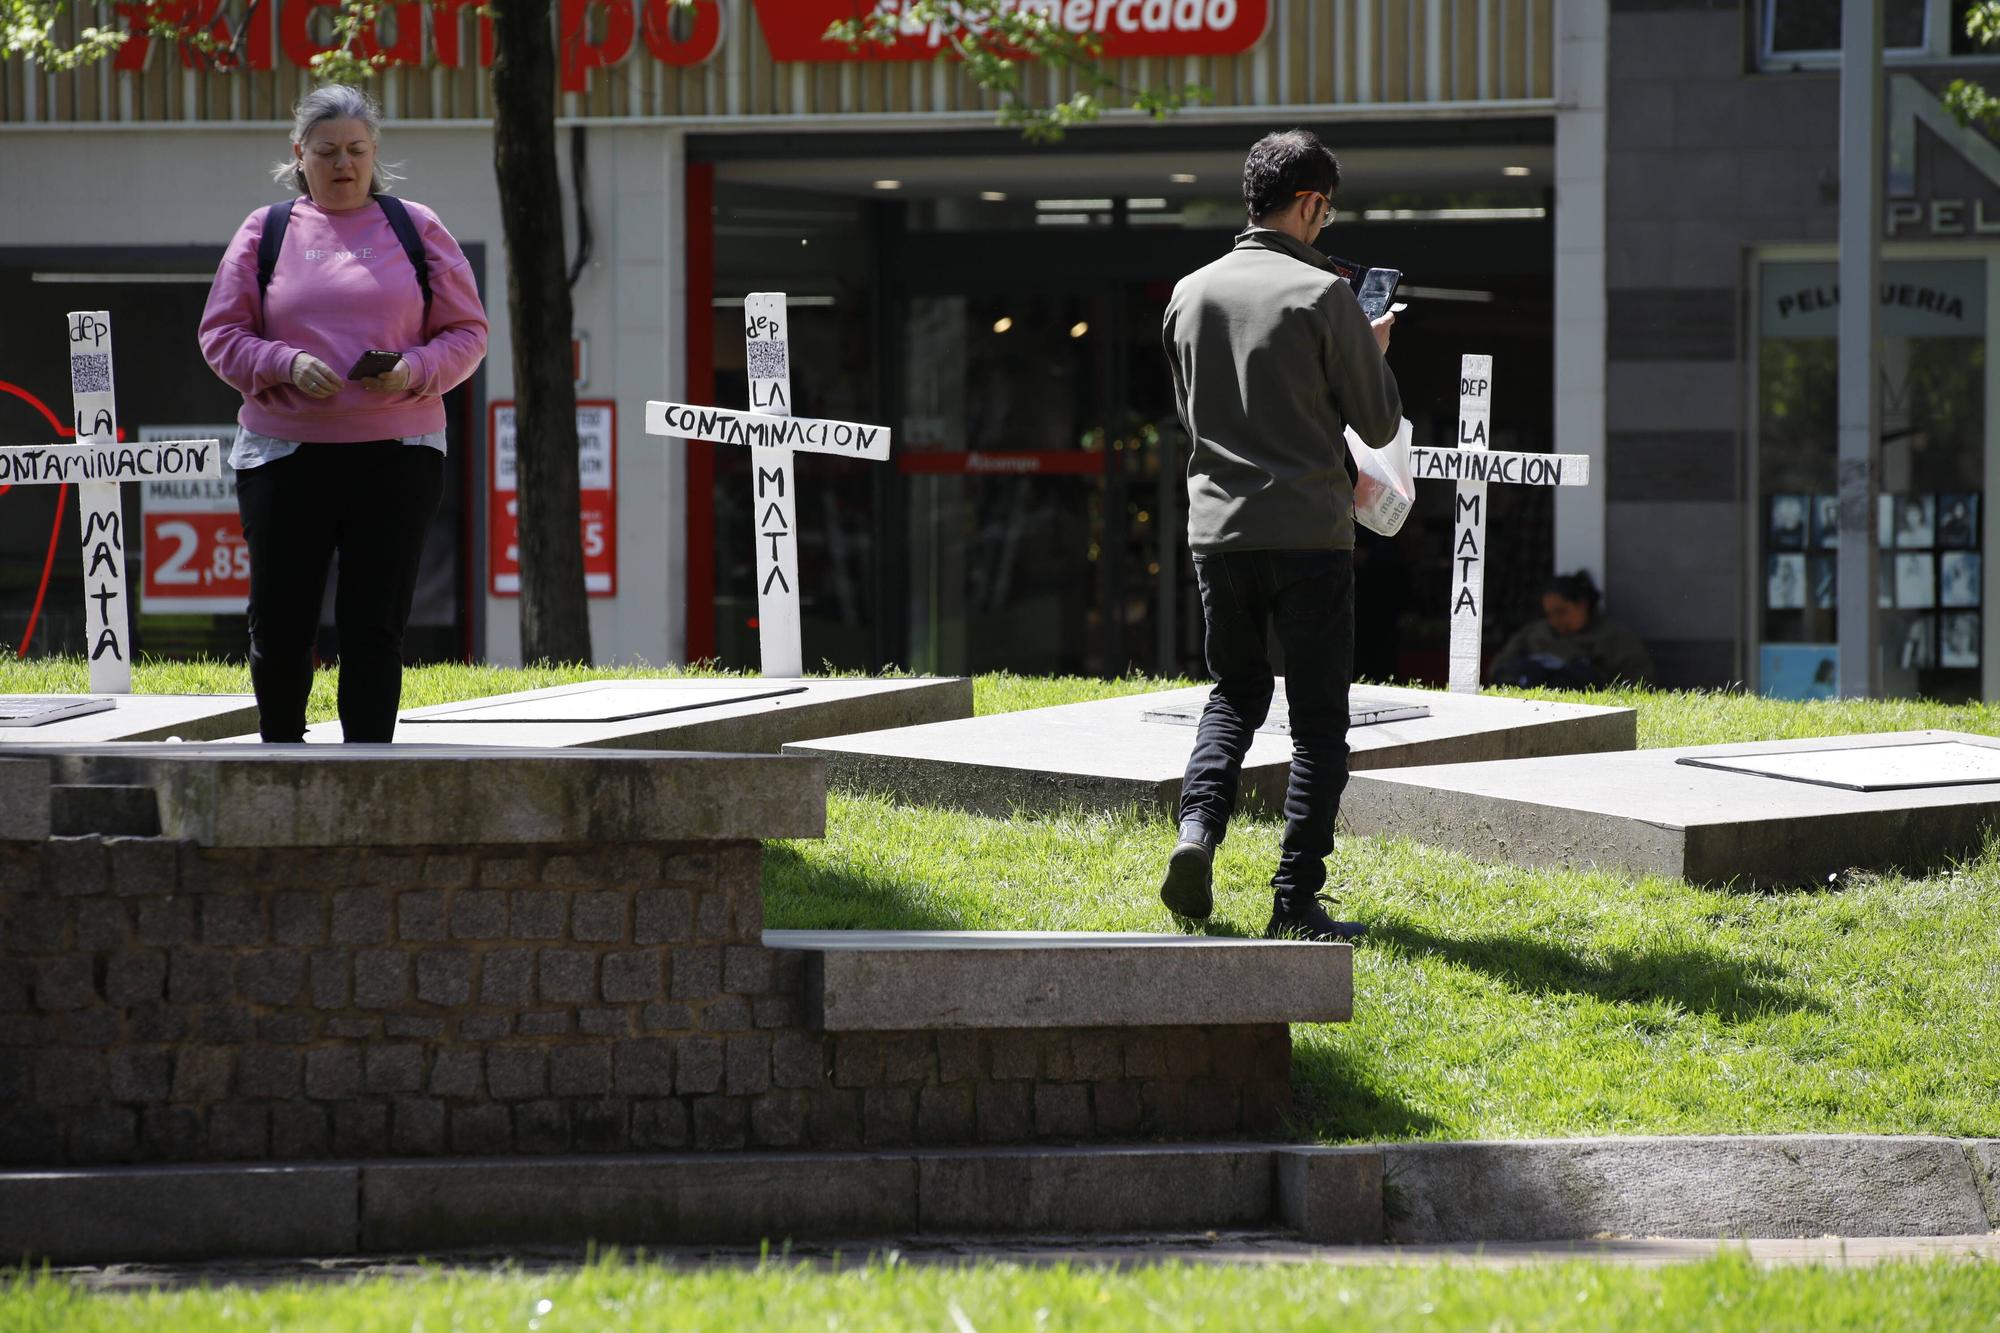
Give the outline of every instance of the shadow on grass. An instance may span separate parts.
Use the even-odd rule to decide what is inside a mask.
[[[924,892],[907,882],[814,863],[790,846],[766,843],[762,872],[766,927],[776,929],[956,930],[972,928],[963,920],[928,901]]]
[[[1711,1014],[1727,1022],[1740,1022],[1771,1012],[1823,1010],[1824,1006],[1776,982],[1784,973],[1773,965],[1747,964],[1692,949],[1639,953],[1612,950],[1606,963],[1587,961],[1558,946],[1507,936],[1444,937],[1405,923],[1391,922],[1372,925],[1368,941],[1416,953],[1427,953],[1486,973],[1524,992],[1582,994],[1613,1003],[1671,1002],[1690,1012]]]
[[[1324,1141],[1350,1140],[1377,1141],[1421,1138],[1436,1131],[1441,1123],[1403,1101],[1381,1086],[1375,1072],[1366,1070],[1351,1052],[1323,1042],[1301,1042],[1298,1028],[1294,1028],[1293,1079],[1298,1098],[1293,1121],[1304,1135]]]

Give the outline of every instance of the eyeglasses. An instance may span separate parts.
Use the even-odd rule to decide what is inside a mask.
[[[1322,226],[1330,225],[1334,218],[1335,212],[1330,196],[1324,192],[1313,190],[1299,190],[1294,193],[1294,199],[1310,196],[1320,197],[1324,202],[1324,212],[1318,224]]]

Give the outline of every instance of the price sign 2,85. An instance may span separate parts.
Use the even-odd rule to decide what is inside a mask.
[[[192,612],[242,614],[250,593],[250,561],[238,514],[211,512],[149,512],[144,515],[144,605],[150,613]]]
[[[233,471],[226,467],[221,479],[198,478],[148,482],[141,489],[142,553],[141,611],[147,614],[245,614],[249,595],[250,560],[237,508]],[[216,437],[226,441],[236,433],[232,423],[191,426],[155,424],[139,428],[140,439]]]

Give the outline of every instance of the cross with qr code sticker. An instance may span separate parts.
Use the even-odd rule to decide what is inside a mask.
[[[125,578],[126,545],[120,484],[174,478],[220,478],[223,447],[218,439],[150,440],[135,444],[118,440],[109,312],[99,311],[67,314],[75,444],[0,447],[0,491],[15,485],[76,483],[86,599],[86,648],[92,693],[127,694],[131,691],[130,615]]]
[[[745,298],[746,365],[750,386],[750,412],[653,400],[647,403],[646,430],[650,434],[746,446],[753,449],[755,537],[761,669],[765,677],[795,677],[803,674],[793,453],[800,450],[880,462],[890,457],[890,428],[792,416],[785,293],[754,293]]]

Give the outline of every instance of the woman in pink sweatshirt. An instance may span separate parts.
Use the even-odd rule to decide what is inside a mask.
[[[235,235],[219,267],[198,335],[208,364],[245,398],[231,458],[251,564],[250,664],[265,742],[301,742],[328,563],[340,557],[335,616],[340,658],[339,711],[346,742],[389,742],[393,736],[401,684],[401,649],[427,526],[441,497],[446,436],[442,396],[471,376],[486,351],[487,323],[468,260],[434,212],[384,194],[392,177],[379,163],[379,109],[364,93],[333,84],[306,95],[296,108],[291,158],[276,173],[302,197],[252,213]]]

